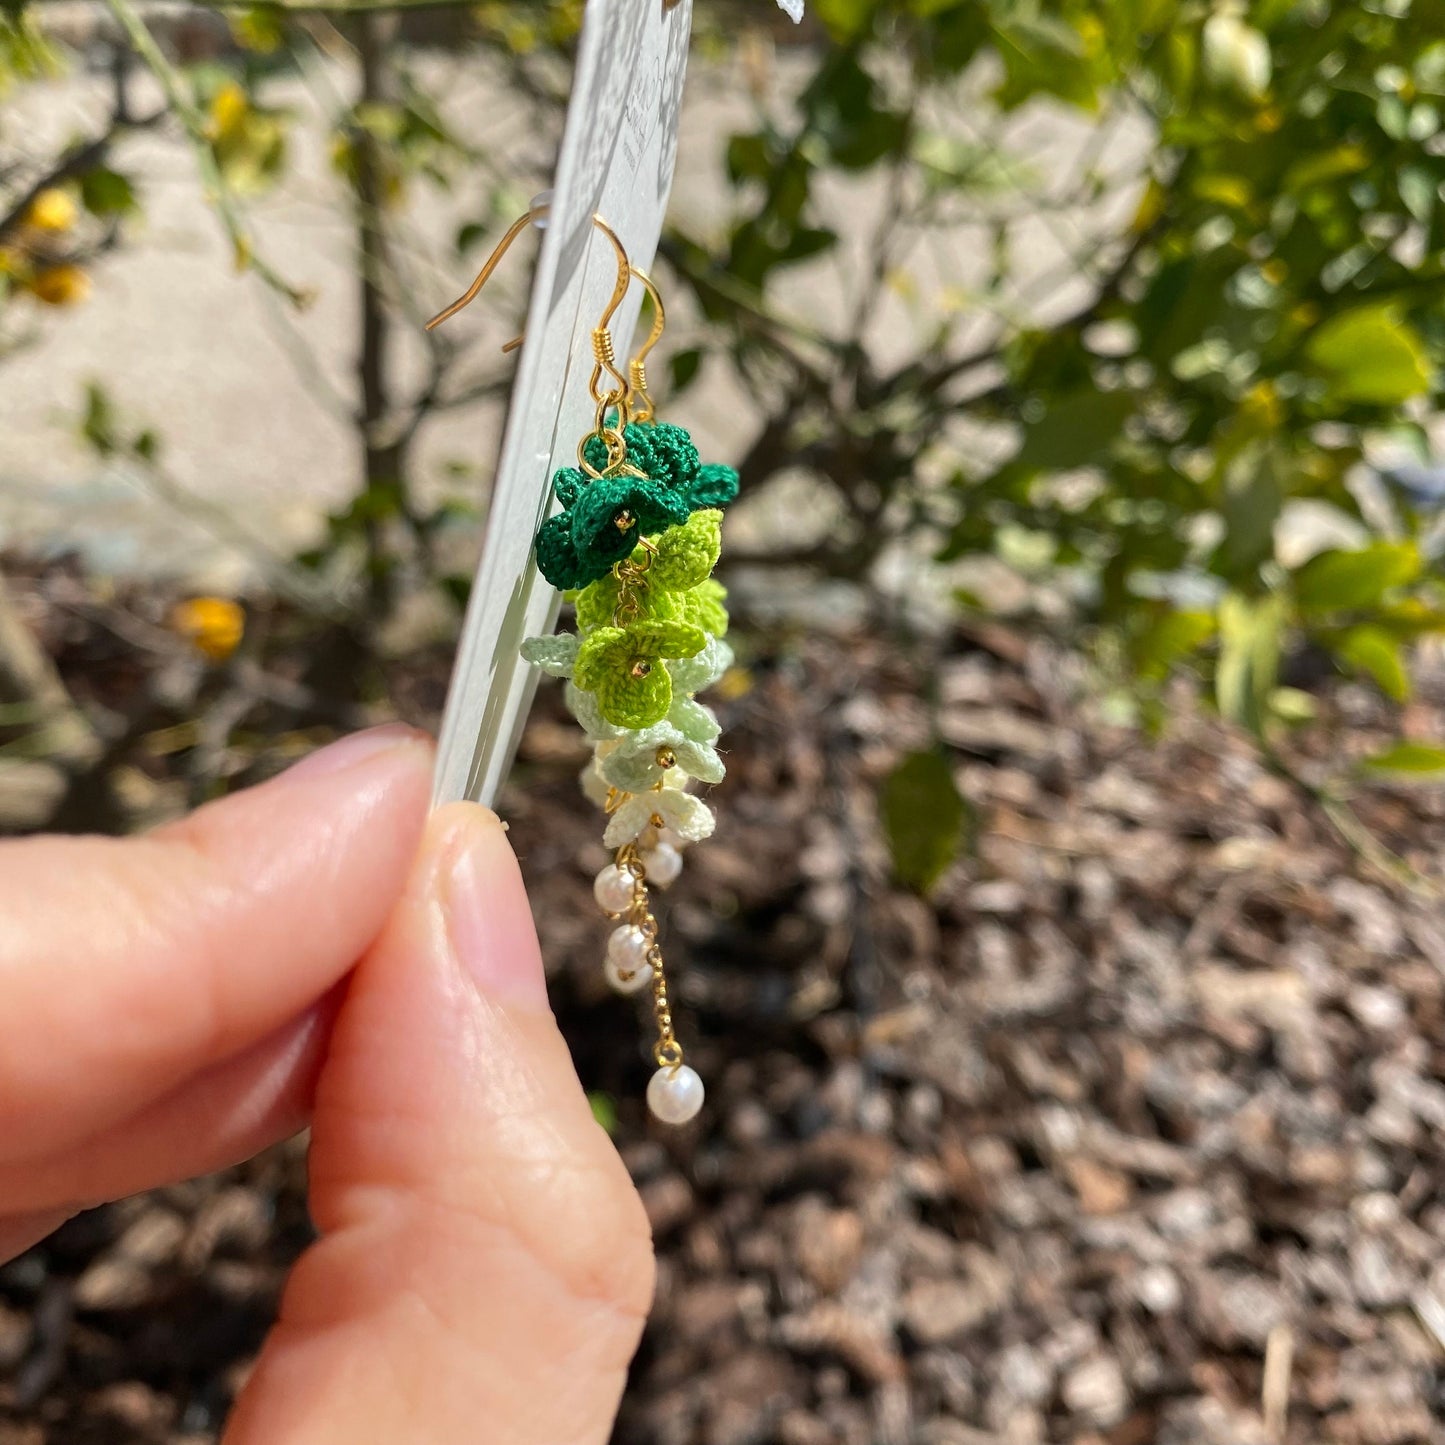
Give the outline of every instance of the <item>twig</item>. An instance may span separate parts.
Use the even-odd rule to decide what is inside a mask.
[[[195,104],[183,75],[164,55],[150,31],[128,0],[105,0],[137,54],[159,82],[170,110],[177,116],[193,148],[204,190],[221,220],[232,245],[238,270],[249,269],[297,307],[306,303],[306,293],[287,282],[256,251],[236,201],[217,160],[203,116]]]
[[[1262,759],[1271,771],[1298,789],[1317,805],[1342,839],[1364,863],[1389,882],[1418,897],[1437,902],[1445,899],[1445,890],[1384,844],[1359,818],[1346,800],[1327,786],[1314,784],[1298,773],[1290,763],[1269,744],[1263,742],[1261,749]]]
[[[0,219],[0,241],[20,226],[37,198],[44,192],[92,169],[103,161],[109,148],[121,133],[155,126],[168,112],[163,107],[150,115],[133,120],[116,116],[104,133],[90,140],[78,143],[59,157],[50,169],[33,181]]]
[[[1265,1433],[1272,1445],[1283,1445],[1286,1431],[1294,1348],[1293,1332],[1288,1325],[1280,1324],[1271,1329],[1267,1338],[1264,1359],[1262,1393],[1262,1410]]]
[[[262,9],[298,16],[316,15],[341,18],[378,13],[475,9],[476,0],[190,0],[198,8],[219,11]]]

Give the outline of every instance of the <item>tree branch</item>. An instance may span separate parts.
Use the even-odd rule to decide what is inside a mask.
[[[305,293],[284,280],[256,251],[238,205],[218,162],[207,131],[206,121],[194,103],[182,73],[165,57],[150,31],[128,0],[105,0],[139,58],[149,68],[160,85],[169,109],[176,115],[190,141],[206,193],[221,220],[232,245],[238,269],[249,269],[296,306],[305,303]]]
[[[35,179],[0,218],[0,242],[21,225],[35,200],[45,191],[93,169],[103,161],[111,145],[122,133],[146,129],[159,123],[168,111],[163,107],[149,115],[136,120],[117,115],[103,134],[77,144],[62,154],[47,171]]]

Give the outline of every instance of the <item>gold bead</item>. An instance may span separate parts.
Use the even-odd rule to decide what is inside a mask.
[[[649,676],[652,669],[651,663],[644,659],[636,659],[631,663],[630,674],[634,679],[641,679]]]
[[[614,524],[619,532],[625,533],[635,525],[635,519],[629,509],[622,509],[614,518]]]
[[[677,762],[675,754],[671,748],[666,746],[660,746],[655,755],[655,760],[658,767],[665,770],[673,768]]]

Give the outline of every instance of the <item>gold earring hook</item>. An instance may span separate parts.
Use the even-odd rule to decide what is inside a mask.
[[[614,291],[592,336],[595,363],[588,389],[599,407],[625,404],[629,379],[617,368],[610,322],[626,296],[632,272],[625,248],[615,231],[599,215],[593,215],[593,223],[607,238],[617,254],[618,272]],[[464,294],[424,324],[429,332],[461,311],[476,298],[516,239],[527,226],[547,216],[550,210],[550,200],[532,205],[504,234]],[[607,393],[601,392],[600,383],[604,369],[610,373],[618,385]],[[525,338],[524,333],[505,343],[502,349],[506,354],[521,346]]]
[[[593,223],[608,239],[616,253],[618,272],[612,296],[592,334],[595,363],[589,383],[589,391],[599,407],[599,419],[606,407],[617,406],[623,413],[619,425],[627,420],[628,379],[616,366],[615,343],[610,330],[610,323],[625,299],[633,273],[626,250],[616,232],[599,215],[593,214]],[[604,368],[617,381],[617,388],[604,394],[599,386]]]
[[[654,419],[655,405],[649,393],[646,372],[646,359],[661,338],[666,326],[665,307],[657,287],[648,274],[639,268],[631,267],[631,274],[642,284],[653,303],[654,311],[652,326],[647,338],[628,363],[629,385],[632,395],[641,401],[641,406],[633,408],[632,415],[635,420],[645,423]]]
[[[512,244],[526,227],[547,214],[549,207],[545,204],[535,204],[510,226],[464,294],[425,323],[425,330],[431,331],[469,305],[481,291]],[[519,338],[502,349],[510,350],[521,343]]]

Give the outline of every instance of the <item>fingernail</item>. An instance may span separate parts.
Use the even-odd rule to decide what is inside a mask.
[[[448,851],[451,863],[443,875],[442,900],[450,941],[458,962],[482,994],[506,1006],[540,1010],[548,1007],[545,976],[532,914],[519,869],[498,817],[478,804],[454,804],[441,811],[449,830]]]
[[[391,723],[351,735],[310,754],[285,771],[282,776],[288,779],[308,779],[335,774],[353,767],[377,755],[408,743],[414,743],[424,738],[425,734],[402,723]]]

